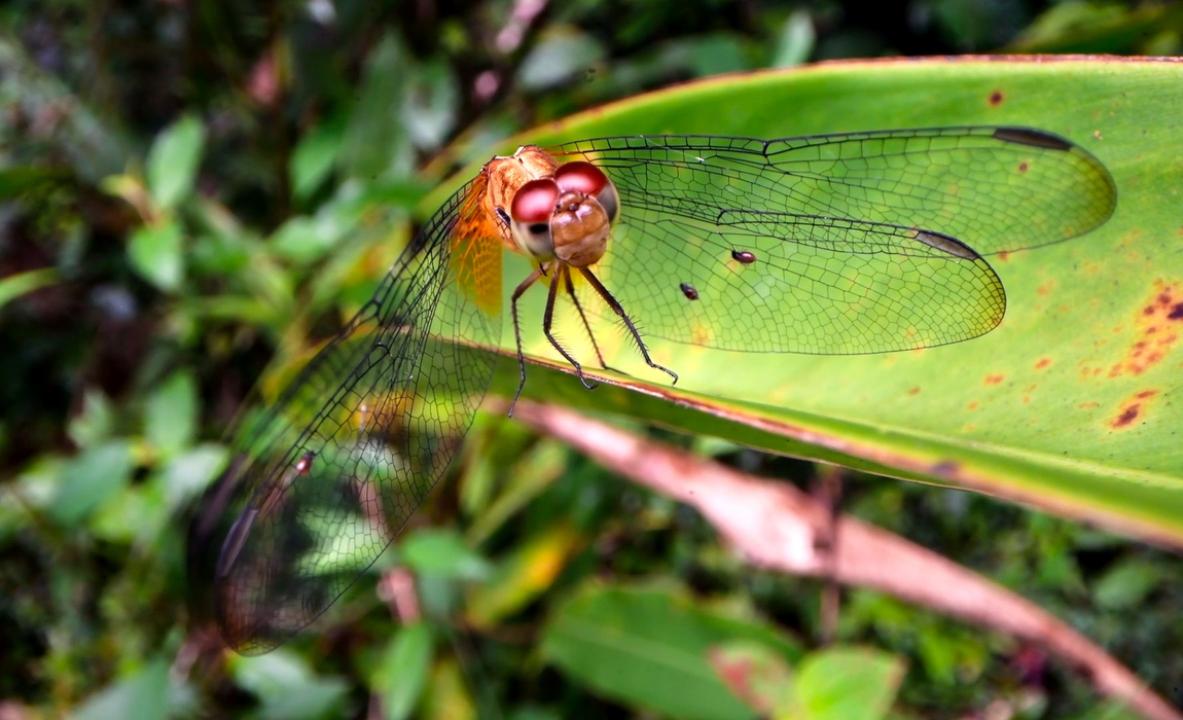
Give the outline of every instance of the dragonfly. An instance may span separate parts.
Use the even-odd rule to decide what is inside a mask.
[[[676,369],[655,361],[646,341],[652,338],[731,351],[822,354],[884,353],[956,343],[986,334],[1003,320],[1006,294],[990,256],[1054,243],[1087,233],[1105,222],[1117,205],[1114,178],[1094,155],[1062,136],[1028,127],[968,126],[840,133],[770,139],[701,135],[620,136],[581,140],[546,149],[532,145],[492,159],[431,216],[351,321],[309,362],[272,404],[243,424],[228,477],[234,498],[224,515],[214,581],[216,617],[226,645],[244,654],[266,652],[297,634],[333,605],[392,543],[450,465],[491,383],[496,356],[503,325],[503,252],[525,254],[534,268],[508,296],[520,371],[515,401],[526,381],[519,301],[535,285],[546,287],[543,333],[588,387],[582,364],[552,331],[558,303],[574,308],[602,366],[604,360],[587,314],[617,319],[647,365],[676,383]]]

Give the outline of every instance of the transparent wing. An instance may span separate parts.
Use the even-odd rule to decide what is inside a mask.
[[[265,652],[286,640],[326,610],[388,546],[448,467],[491,380],[492,356],[471,350],[470,343],[494,345],[499,341],[500,239],[486,236],[487,224],[478,217],[483,178],[478,178],[452,197],[430,220],[416,243],[401,255],[374,295],[336,339],[323,348],[275,403],[246,427],[236,440],[238,452],[232,471],[236,494],[216,564],[215,597],[217,619],[227,644],[244,653]]]
[[[1027,128],[965,127],[852,133],[765,140],[711,136],[614,137],[575,142],[555,149],[560,158],[592,160],[611,177],[621,196],[621,208],[608,253],[595,269],[647,335],[729,350],[834,354],[883,352],[958,342],[987,332],[1001,320],[1006,300],[997,276],[981,256],[1049,244],[1085,233],[1107,220],[1116,205],[1116,192],[1111,175],[1092,154],[1058,136]]]

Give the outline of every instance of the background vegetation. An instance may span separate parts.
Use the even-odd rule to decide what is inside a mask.
[[[374,575],[415,583],[419,612],[393,607],[407,593],[365,582],[309,635],[268,656],[246,659],[224,653],[202,609],[209,579],[186,573],[194,509],[227,460],[221,436],[273,354],[296,352],[329,333],[364,299],[413,229],[417,204],[437,181],[514,132],[608,100],[704,75],[840,57],[994,51],[1178,53],[1183,22],[1170,5],[959,1],[885,3],[864,14],[833,3],[465,3],[276,2],[17,0],[0,9],[0,461],[5,480],[0,502],[0,711],[15,717],[331,717],[356,715],[547,718],[652,715],[743,717],[743,705],[680,664],[683,654],[718,641],[735,653],[775,651],[792,665],[802,698],[836,677],[872,693],[863,703],[903,717],[1109,717],[1086,680],[1032,648],[864,590],[846,594],[836,627],[820,620],[824,584],[754,570],[726,551],[700,516],[645,492],[496,414],[481,414],[455,477]],[[1057,519],[966,493],[849,474],[842,509],[932,548],[1018,591],[1098,641],[1176,705],[1183,704],[1183,637],[1179,557]],[[808,463],[765,456],[720,442],[650,433],[745,469],[814,489],[824,472]],[[586,631],[616,632],[634,659],[596,657],[580,639]],[[869,717],[839,705],[807,717]],[[644,662],[645,648],[660,650],[669,662]]]

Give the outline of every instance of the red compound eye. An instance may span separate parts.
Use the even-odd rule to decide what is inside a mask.
[[[554,176],[559,188],[564,192],[580,192],[595,197],[609,182],[605,174],[592,164],[587,162],[577,161],[563,165],[556,171]]]
[[[553,213],[559,194],[559,188],[552,179],[541,179],[528,182],[521,187],[514,196],[511,207],[511,215],[514,221],[530,224],[548,221]]]

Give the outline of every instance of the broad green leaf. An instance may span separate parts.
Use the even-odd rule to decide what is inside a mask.
[[[426,720],[477,720],[480,716],[476,704],[466,685],[465,675],[458,663],[449,659],[444,659],[437,662],[432,669],[427,691],[420,716]],[[478,675],[474,680],[483,681]]]
[[[391,720],[402,720],[411,716],[419,700],[428,676],[433,648],[431,629],[423,621],[400,629],[390,643],[374,679],[374,690],[382,696],[386,719]]]
[[[1178,64],[1129,60],[1058,59],[1053,62],[1013,59],[993,61],[850,62],[697,83],[615,104],[510,140],[504,150],[530,141],[546,145],[577,138],[681,132],[771,137],[864,129],[979,124],[1022,125],[1045,129],[1071,139],[1099,158],[1116,180],[1118,208],[1106,224],[1085,236],[1040,249],[989,257],[1006,289],[1009,307],[1000,328],[972,341],[927,350],[864,356],[816,356],[725,352],[649,339],[653,357],[681,374],[677,386],[640,363],[633,345],[607,320],[594,326],[608,363],[631,374],[626,378],[591,370],[608,383],[589,393],[574,380],[531,367],[526,396],[638,417],[691,433],[709,434],[770,451],[828,461],[881,474],[984,491],[1159,542],[1183,544],[1183,446],[1177,434],[1183,418],[1183,244],[1176,212],[1175,160],[1183,151],[1183,119],[1174,110],[1183,99],[1183,69]],[[544,291],[528,292],[521,312],[526,353],[568,370],[541,332]],[[586,360],[590,353],[573,313],[567,313],[557,332]],[[530,271],[527,263],[513,256],[506,264],[504,285],[511,289]],[[500,393],[512,393],[516,374],[507,356],[495,387]],[[751,322],[776,323],[776,307]],[[513,333],[502,332],[502,346],[509,354]]]
[[[741,641],[758,642],[791,659],[797,653],[793,643],[768,625],[752,619],[708,607],[683,594],[655,588],[605,587],[592,584],[584,587],[554,611],[542,640],[542,653],[566,673],[603,695],[674,718],[749,718],[756,714],[729,690],[712,663],[712,656],[725,644]]]
[[[133,675],[112,685],[96,694],[69,716],[74,720],[103,720],[116,717],[131,720],[163,720],[170,717],[169,696],[169,665],[161,659],[150,663]]]
[[[88,447],[106,438],[111,434],[114,422],[112,403],[102,391],[96,388],[85,388],[81,412],[71,418],[67,426],[67,433],[76,445],[83,448]]]
[[[885,716],[891,705],[904,674],[904,664],[898,657],[877,650],[848,648],[834,648],[810,654],[800,663],[794,680],[791,700],[776,713],[776,717],[785,720],[876,720]]]
[[[158,224],[141,226],[134,231],[131,237],[128,250],[131,263],[137,272],[161,290],[174,291],[179,288],[183,274],[182,233],[181,226],[171,220]]]
[[[192,116],[185,116],[164,130],[153,143],[147,162],[147,181],[153,199],[157,205],[163,208],[172,208],[191,191],[199,163],[204,142],[204,129],[199,119]]]
[[[582,540],[581,536],[567,524],[559,523],[520,543],[509,556],[501,561],[489,580],[473,588],[467,604],[469,621],[476,627],[490,627],[502,618],[511,615],[550,588],[561,570],[565,567],[568,557]]]
[[[184,448],[192,441],[198,419],[198,404],[196,383],[191,374],[185,371],[178,371],[163,381],[148,398],[145,409],[144,430],[147,437],[157,451],[170,457]]]
[[[801,64],[808,58],[816,43],[816,34],[810,13],[802,8],[793,11],[782,26],[775,49],[772,66],[777,67],[789,67]]]
[[[398,121],[403,111],[408,80],[407,71],[410,62],[404,47],[393,35],[387,35],[374,48],[367,59],[362,85],[352,111],[337,157],[338,164],[347,175],[372,180],[409,166],[411,151],[409,138]]]
[[[453,530],[421,530],[407,537],[400,546],[400,553],[407,564],[419,573],[462,579],[481,579],[489,573],[489,565],[485,559],[468,547],[463,538]]]
[[[1145,560],[1130,558],[1109,569],[1098,581],[1093,590],[1095,600],[1099,606],[1113,610],[1123,610],[1135,607],[1159,584],[1164,580],[1164,569],[1160,566]]]
[[[344,127],[341,121],[331,121],[320,125],[310,132],[305,134],[293,152],[290,162],[289,171],[293,194],[299,199],[305,199],[317,189],[332,169],[342,142]]]
[[[542,90],[567,82],[570,78],[586,71],[603,56],[603,49],[594,38],[574,28],[559,26],[549,31],[534,45],[523,61],[518,71],[518,79],[524,88],[531,90]]]
[[[129,482],[133,468],[132,448],[127,441],[115,440],[86,449],[61,468],[53,501],[49,508],[50,514],[61,523],[68,525],[76,523],[105,501],[113,496]]]
[[[336,716],[343,712],[341,706],[348,692],[347,684],[339,678],[316,676],[300,656],[289,650],[282,648],[269,654],[253,657],[233,656],[230,665],[236,683],[260,699],[262,717],[298,720]]]
[[[170,508],[176,508],[200,494],[211,483],[215,480],[226,465],[229,453],[225,446],[214,444],[201,444],[171,458],[161,473],[166,498]]]

